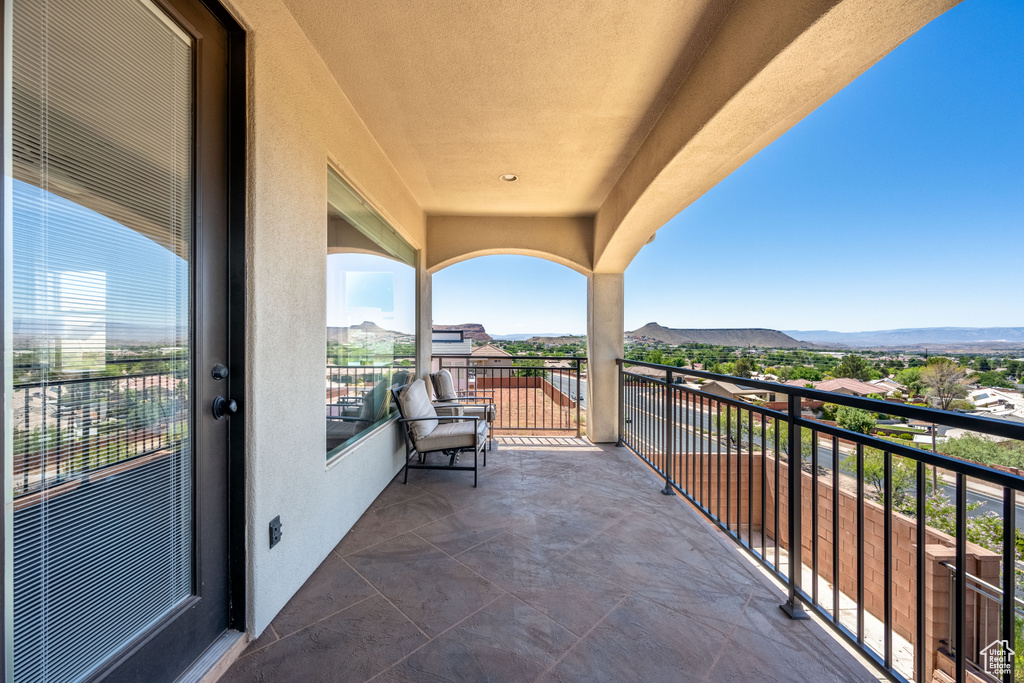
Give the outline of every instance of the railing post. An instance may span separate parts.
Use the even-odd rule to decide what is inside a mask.
[[[665,440],[665,466],[664,464],[665,485],[662,491],[663,495],[673,495],[674,492],[671,483],[671,476],[672,458],[674,451],[673,437],[674,435],[674,393],[672,389],[673,374],[671,370],[667,370],[665,390],[666,394],[665,404],[668,414],[665,420],[666,427]]]
[[[623,438],[624,432],[624,368],[622,363],[617,360],[618,374],[618,435],[617,446],[621,447],[625,444]]]
[[[788,519],[789,555],[788,600],[779,607],[792,619],[808,619],[797,594],[800,587],[802,568],[802,523],[801,519],[802,491],[801,444],[799,429],[796,419],[801,415],[801,398],[791,393],[788,397],[788,425],[789,481],[788,500],[789,512]]]
[[[582,400],[581,387],[581,362],[578,358],[573,362],[575,363],[576,381],[576,418],[577,432],[576,437],[581,438],[581,426],[580,422],[581,410],[580,405]]]
[[[1016,616],[1015,603],[1016,557],[1016,492],[1007,486],[1004,490],[1003,513],[1003,568],[1002,622],[1003,626],[1001,637],[1016,646]],[[1014,676],[1012,668],[1004,672],[1003,683],[1012,683]],[[1024,656],[1024,652],[1015,656]]]

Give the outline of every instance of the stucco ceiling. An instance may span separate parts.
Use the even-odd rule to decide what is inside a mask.
[[[732,0],[672,0],[560,2],[525,0],[507,2],[379,0],[375,2],[336,3],[332,0],[285,0],[286,4],[424,210],[431,214],[594,215],[733,6]],[[521,179],[513,184],[498,180],[501,173],[517,173]]]

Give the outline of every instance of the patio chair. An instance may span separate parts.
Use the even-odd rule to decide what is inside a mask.
[[[403,387],[396,387],[391,390],[400,414],[399,422],[404,426],[406,453],[404,483],[408,483],[408,469],[453,470],[474,471],[474,488],[478,478],[478,457],[483,453],[483,466],[486,466],[488,423],[478,417],[458,414],[439,415],[431,401],[424,380],[418,379]],[[473,466],[457,464],[461,452],[473,451]],[[443,453],[448,459],[447,465],[430,463],[428,455],[433,453]],[[440,406],[454,413],[460,412],[453,406]],[[416,455],[416,462],[411,462]]]
[[[436,408],[445,405],[460,406],[463,415],[475,416],[487,422],[489,436],[493,439],[493,425],[496,415],[496,406],[493,400],[493,390],[477,390],[481,393],[471,393],[464,391],[456,391],[451,373],[446,369],[442,369],[430,375],[431,380],[437,399],[435,403]],[[479,394],[491,394],[491,396],[484,396]]]

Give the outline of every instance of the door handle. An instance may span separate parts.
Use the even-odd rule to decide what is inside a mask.
[[[218,396],[213,400],[212,407],[212,413],[215,419],[219,420],[228,415],[233,415],[237,413],[238,406],[236,401],[232,399],[227,399],[222,396]]]

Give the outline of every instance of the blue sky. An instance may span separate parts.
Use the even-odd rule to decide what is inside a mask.
[[[626,269],[625,320],[627,330],[654,321],[673,327],[758,327],[849,331],[932,326],[1024,326],[1021,273],[1024,259],[1024,3],[1017,0],[967,0],[927,26],[668,223]],[[436,323],[481,322],[493,333],[585,332],[586,283],[583,276],[556,264],[526,257],[494,256],[469,260],[434,275],[434,319]]]

